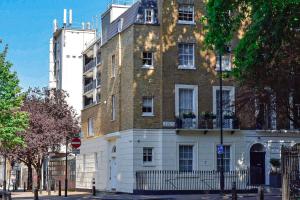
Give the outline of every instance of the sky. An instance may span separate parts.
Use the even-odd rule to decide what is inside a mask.
[[[57,18],[59,26],[61,26],[63,21],[63,10],[64,8],[73,10],[73,22],[74,26],[80,26],[81,22],[92,22],[95,17],[103,13],[107,9],[108,0],[0,0],[0,37],[3,43],[0,47],[0,52],[3,48],[3,44],[8,44],[9,48],[8,53],[8,60],[14,64],[12,70],[16,71],[19,79],[20,79],[20,86],[25,90],[29,87],[43,87],[48,86],[49,56],[49,39],[51,38],[53,31],[53,20]]]

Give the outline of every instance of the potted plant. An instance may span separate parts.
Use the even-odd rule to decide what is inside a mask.
[[[270,160],[271,168],[270,175],[269,173],[270,179],[270,186],[273,187],[280,188],[281,186],[281,180],[280,165],[281,167],[280,159],[275,158],[271,158]]]
[[[211,112],[205,111],[207,112],[202,112],[201,114],[201,118],[204,123],[203,122],[204,128],[208,129],[206,128],[213,128],[213,122],[212,120],[216,119],[216,115]]]
[[[183,113],[182,116],[183,120],[181,121],[183,122],[182,125],[184,128],[196,128],[196,115],[192,112],[188,112],[190,113]]]

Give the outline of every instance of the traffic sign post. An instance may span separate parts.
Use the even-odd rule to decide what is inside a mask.
[[[81,139],[77,137],[73,137],[75,138],[72,138],[71,145],[73,148],[74,149],[78,149],[81,145]]]
[[[222,145],[218,145],[217,148],[217,153],[220,155],[224,153],[224,146]]]

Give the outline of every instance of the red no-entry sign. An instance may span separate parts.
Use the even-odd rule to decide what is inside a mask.
[[[81,146],[81,139],[76,137],[77,138],[72,138],[71,144],[73,148],[77,149],[78,148]]]

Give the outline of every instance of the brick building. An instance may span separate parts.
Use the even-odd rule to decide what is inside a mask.
[[[204,32],[200,20],[204,12],[204,2],[200,0],[142,0],[130,5],[118,5],[112,4],[102,16],[102,37],[90,45],[83,53],[84,61],[83,84],[83,100],[82,121],[83,143],[81,147],[81,153],[77,158],[76,167],[76,188],[92,188],[92,179],[96,180],[96,189],[103,190],[133,193],[136,184],[135,173],[139,170],[175,170],[180,171],[203,170],[218,170],[220,163],[220,158],[217,154],[217,146],[220,142],[220,123],[218,64],[214,53],[203,49]],[[278,131],[276,120],[276,113],[269,112],[263,127],[265,130],[257,130],[255,115],[251,118],[243,117],[238,119],[232,115],[243,116],[241,111],[235,109],[235,100],[238,90],[235,83],[231,81],[224,81],[223,93],[224,117],[223,123],[224,131],[225,171],[244,169],[250,166],[257,167],[256,175],[257,183],[269,184],[270,158],[279,158],[281,145],[293,145],[299,142],[300,138],[297,131],[293,130]],[[225,71],[232,69],[231,54],[223,55],[223,67]]]

